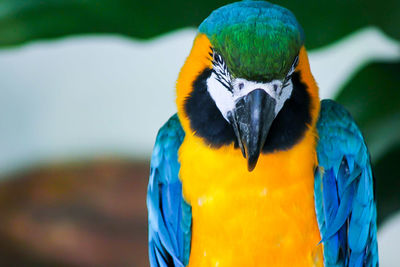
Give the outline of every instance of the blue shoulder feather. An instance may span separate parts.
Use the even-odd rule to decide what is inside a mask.
[[[319,137],[317,148],[319,167],[316,171],[315,178],[315,200],[317,219],[324,246],[324,258],[325,266],[378,266],[378,258],[376,228],[376,206],[374,196],[373,179],[370,162],[369,153],[361,133],[351,116],[342,106],[331,100],[322,100],[320,115],[317,125]]]
[[[190,253],[191,229],[191,206],[185,202],[182,196],[182,185],[178,177],[180,166],[178,159],[178,150],[184,138],[184,132],[181,126],[177,115],[175,113],[159,131],[153,151],[151,160],[149,185],[148,186],[147,200],[149,229],[149,257],[151,266],[187,266]]]

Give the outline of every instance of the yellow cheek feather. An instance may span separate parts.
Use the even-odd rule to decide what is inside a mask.
[[[212,56],[209,54],[212,53],[212,47],[210,42],[206,35],[202,34],[198,34],[194,41],[192,49],[181,70],[177,82],[176,89],[177,96],[176,101],[178,112],[179,117],[183,128],[186,134],[193,133],[190,128],[190,124],[185,113],[184,108],[184,104],[186,99],[192,91],[193,87],[193,83],[200,73],[206,68],[212,68]],[[180,119],[186,117],[186,119]]]
[[[316,136],[315,125],[319,111],[318,90],[309,68],[306,50],[302,48],[297,69],[301,71],[302,81],[307,84],[312,103],[311,112],[313,120],[302,140],[290,150],[260,155],[258,163],[253,172],[247,172],[247,164],[239,149],[235,149],[233,144],[216,149],[210,147],[190,129],[190,124],[183,107],[185,100],[192,90],[192,84],[196,77],[207,67],[211,67],[210,43],[205,35],[198,35],[194,42],[193,48],[182,69],[177,82],[177,98],[178,114],[186,135],[179,152],[179,159],[181,163],[180,176],[183,186],[184,197],[192,207],[192,242],[189,266],[323,266],[322,245],[318,244],[320,240],[314,205],[314,168],[317,164],[315,149]]]

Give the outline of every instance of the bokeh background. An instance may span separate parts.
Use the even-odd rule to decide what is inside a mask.
[[[198,25],[213,10],[229,1],[84,0],[0,0],[0,266],[147,266],[147,219],[145,199],[151,151],[157,130],[175,112],[174,97],[174,85],[180,68],[189,52]],[[396,249],[400,234],[400,176],[399,172],[400,154],[400,0],[377,1],[370,0],[358,1],[341,0],[328,2],[305,0],[301,1],[272,1],[292,10],[304,28],[312,70],[320,87],[322,98],[334,98],[348,108],[362,129],[370,149],[376,182],[378,209],[381,266],[400,266],[400,257]]]

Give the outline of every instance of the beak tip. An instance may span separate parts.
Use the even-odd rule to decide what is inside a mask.
[[[258,159],[258,155],[257,157],[249,157],[248,160],[248,171],[251,172],[253,171],[257,164]]]
[[[235,134],[238,140],[238,144],[241,149],[243,155],[247,160],[247,167],[249,172],[253,171],[257,164],[258,159],[265,142],[272,123],[275,117],[275,112],[276,100],[267,93],[261,89],[255,89],[237,101],[234,112],[228,113],[228,119],[232,126]]]
[[[248,171],[251,172],[254,170],[255,166],[248,166]]]

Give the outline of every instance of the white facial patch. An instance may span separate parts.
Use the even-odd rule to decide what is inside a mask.
[[[214,101],[216,105],[225,119],[229,122],[227,115],[229,111],[232,111],[235,107],[235,102],[233,92],[232,92],[225,87],[218,79],[217,75],[213,72],[207,81],[207,89],[211,97]]]
[[[213,56],[213,72],[207,80],[207,89],[212,99],[213,99],[224,118],[229,122],[228,113],[233,111],[238,101],[243,97],[255,90],[259,89],[264,91],[276,101],[275,112],[275,118],[282,108],[285,102],[292,95],[293,87],[291,77],[298,63],[298,57],[296,57],[289,71],[285,80],[274,80],[268,83],[264,83],[251,81],[241,78],[232,78],[229,72],[226,64],[221,56],[214,51]]]
[[[238,100],[253,91],[259,89],[264,91],[276,101],[275,112],[275,118],[282,108],[285,102],[291,95],[293,89],[293,85],[290,78],[285,84],[279,80],[274,80],[268,83],[260,83],[240,78],[232,79],[230,88],[228,88],[219,81],[218,75],[213,72],[207,81],[207,85],[208,91],[224,118],[228,121],[228,112],[233,111]]]
[[[238,78],[233,81],[233,83],[235,103],[242,97],[246,95],[255,90],[260,89],[266,92],[270,96],[275,99],[276,103],[275,110],[275,116],[278,114],[286,100],[290,97],[293,87],[290,79],[287,84],[284,85],[282,81],[278,80],[274,80],[268,83],[261,83],[257,82],[249,81],[245,79]]]

